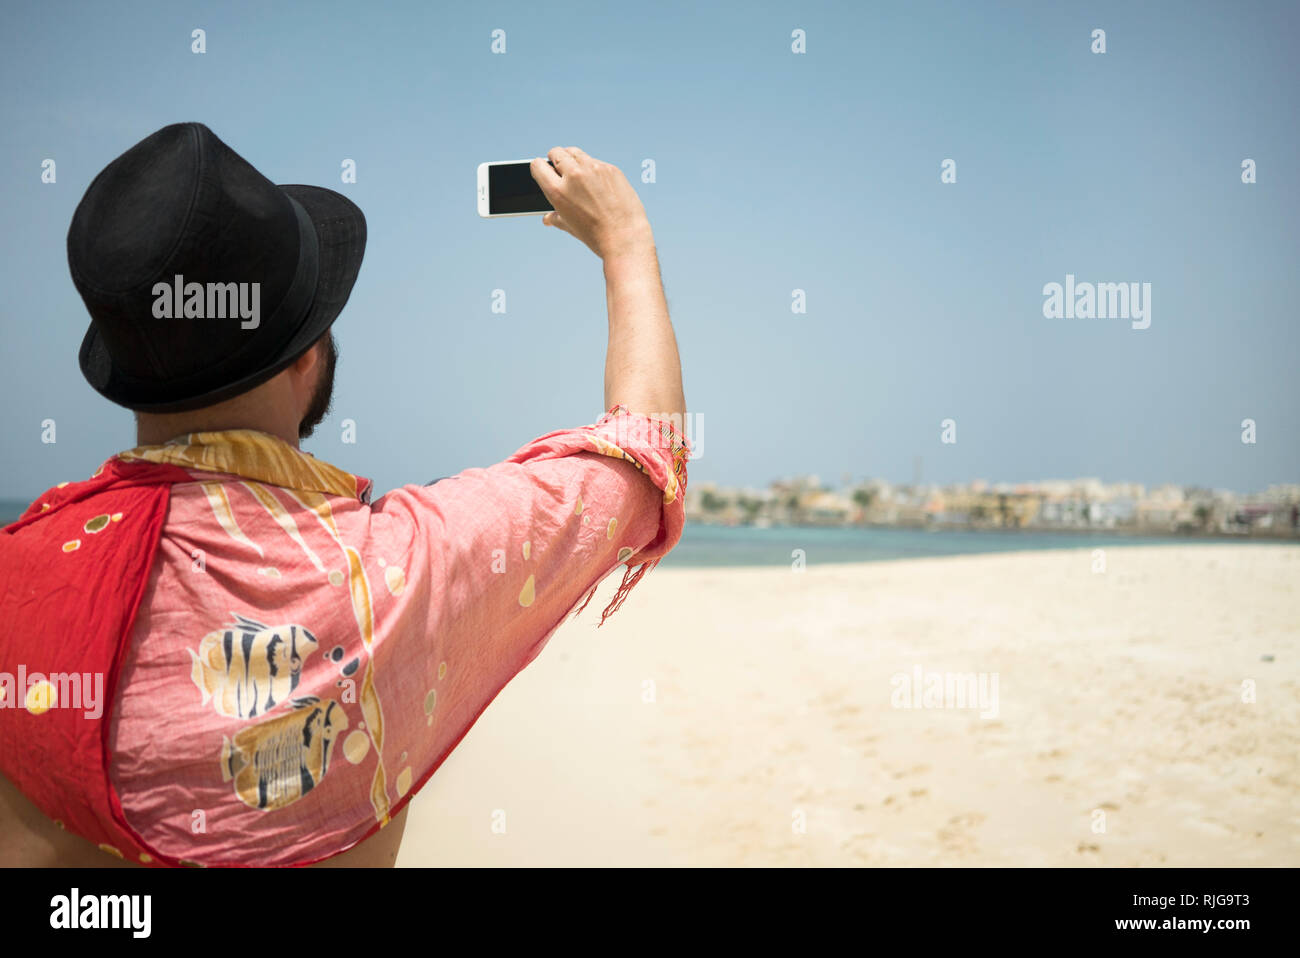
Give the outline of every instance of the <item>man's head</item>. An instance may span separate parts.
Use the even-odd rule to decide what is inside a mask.
[[[331,331],[327,331],[314,345],[281,372],[255,388],[223,402],[187,412],[159,414],[137,412],[137,441],[143,445],[160,443],[191,432],[237,429],[252,429],[275,435],[293,444],[312,435],[331,409],[337,356],[337,345]]]
[[[92,319],[77,357],[85,378],[102,396],[137,412],[141,436],[170,438],[195,430],[250,428],[270,432],[294,444],[312,433],[329,411],[336,352],[329,330],[347,301],[361,265],[366,239],[365,217],[349,198],[322,187],[274,184],[201,123],[179,123],[153,133],[111,162],[91,183],[73,215],[67,242],[70,273]]]

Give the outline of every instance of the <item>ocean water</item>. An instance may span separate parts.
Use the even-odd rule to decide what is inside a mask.
[[[0,527],[10,524],[18,518],[30,505],[30,500],[0,499]]]
[[[1046,549],[1104,548],[1125,545],[1264,542],[1296,545],[1296,540],[1286,541],[1222,537],[1130,535],[1096,532],[934,530],[887,528],[787,527],[731,527],[688,523],[678,546],[660,563],[665,567],[789,566],[795,549],[803,549],[807,564],[857,562]]]

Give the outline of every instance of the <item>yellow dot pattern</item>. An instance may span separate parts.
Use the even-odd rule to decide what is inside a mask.
[[[57,706],[58,701],[56,688],[47,681],[38,681],[31,686],[26,695],[25,704],[27,711],[33,715],[40,715]]]
[[[404,571],[401,567],[395,566],[390,566],[385,569],[384,574],[385,584],[390,594],[394,596],[400,596],[404,590],[406,584],[405,579]]]
[[[370,745],[369,738],[364,731],[355,731],[348,735],[344,742],[344,754],[348,761],[354,765],[362,763],[369,751]]]
[[[109,514],[100,514],[88,520],[83,527],[83,531],[89,534],[94,534],[100,532],[109,525],[111,518]]]

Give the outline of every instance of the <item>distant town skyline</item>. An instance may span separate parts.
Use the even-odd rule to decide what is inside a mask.
[[[1199,489],[1243,495],[1259,494],[1275,488],[1300,488],[1300,476],[1291,481],[1274,482],[1258,488],[1244,489],[1175,481],[1143,482],[1127,478],[1109,479],[1101,476],[1049,477],[1010,479],[990,479],[986,477],[975,477],[942,482],[935,480],[894,479],[886,476],[842,473],[834,477],[824,477],[817,473],[807,472],[792,472],[769,479],[766,483],[727,483],[728,487],[758,489],[781,483],[814,480],[824,487],[834,489],[853,488],[863,483],[881,481],[900,487],[926,487],[973,486],[981,484],[990,488],[1035,487],[1053,484],[1077,485],[1097,483],[1110,487],[1131,486],[1146,489],[1173,487],[1189,490]]]
[[[1093,478],[1016,483],[895,484],[881,479],[864,479],[847,486],[830,487],[812,475],[773,482],[765,488],[727,487],[708,481],[697,484],[686,500],[689,521],[733,525],[864,525],[944,529],[1105,530],[1153,534],[1186,533],[1300,538],[1300,483],[1276,485],[1248,494],[1168,484],[1148,488],[1139,483],[1105,483]]]

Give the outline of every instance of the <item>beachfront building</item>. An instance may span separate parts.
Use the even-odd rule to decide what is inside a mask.
[[[1230,491],[1167,484],[1148,491],[1139,483],[1103,483],[1095,478],[991,484],[981,479],[964,485],[895,485],[875,478],[837,490],[822,487],[816,475],[777,480],[766,489],[731,489],[710,481],[698,481],[687,494],[686,509],[688,521],[732,525],[846,525],[936,528],[1005,529],[1023,528],[1132,530],[1160,534],[1174,533],[1300,536],[1300,484],[1274,485],[1264,492],[1244,497]]]
[[[1194,510],[1187,500],[1182,487],[1167,484],[1154,489],[1137,504],[1137,525],[1140,529],[1152,531],[1175,531],[1181,523],[1191,524],[1194,520]]]

